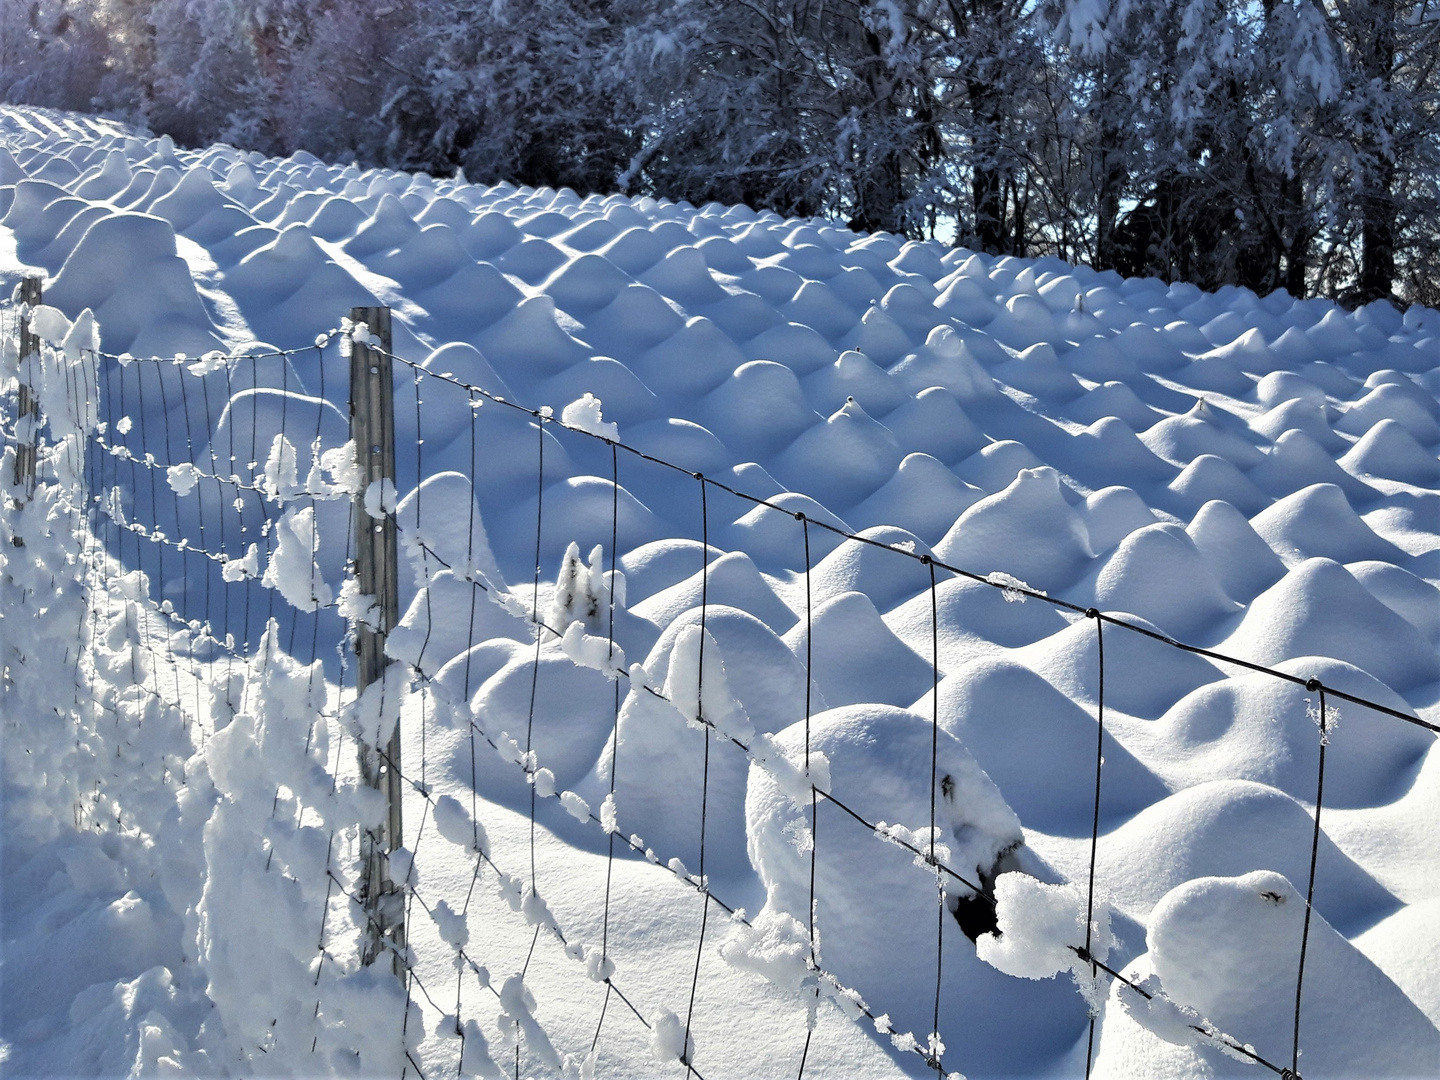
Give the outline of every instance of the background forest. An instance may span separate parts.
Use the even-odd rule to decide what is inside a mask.
[[[0,99],[122,116],[196,146],[219,140],[277,155],[304,149],[324,157],[467,178],[751,205],[790,215],[836,216],[858,228],[941,238],[994,254],[1053,255],[1128,274],[1359,301],[1440,302],[1440,0],[491,0],[4,0],[0,5]]]

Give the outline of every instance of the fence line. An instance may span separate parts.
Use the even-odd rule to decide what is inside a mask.
[[[613,449],[624,449],[642,459],[694,477],[701,485],[703,507],[704,492],[708,483],[750,503],[767,507],[792,515],[804,528],[807,549],[807,590],[809,585],[808,526],[813,522],[848,540],[857,540],[877,547],[884,547],[920,561],[931,570],[932,639],[934,642],[933,684],[938,691],[938,627],[935,601],[935,568],[938,566],[953,574],[1013,593],[1035,598],[1094,620],[1097,625],[1097,638],[1100,641],[1100,693],[1098,722],[1097,722],[1096,780],[1091,842],[1090,873],[1087,881],[1086,941],[1083,947],[1071,947],[1078,957],[1092,965],[1092,969],[1101,969],[1149,999],[1152,995],[1121,975],[1106,967],[1091,953],[1094,908],[1094,865],[1099,833],[1099,800],[1103,765],[1104,706],[1103,624],[1107,622],[1137,632],[1178,649],[1231,664],[1304,686],[1308,692],[1321,694],[1322,703],[1326,692],[1376,710],[1389,716],[1440,732],[1440,727],[1357,695],[1352,695],[1324,686],[1317,678],[1304,678],[1212,650],[1191,645],[1104,613],[1053,597],[1004,576],[982,575],[952,566],[927,554],[925,555],[882,544],[870,538],[857,535],[797,511],[789,511],[771,501],[740,491],[677,464],[639,450],[616,439],[556,419],[548,409],[531,409],[443,373],[437,375],[412,361],[393,356],[395,362],[410,367],[416,372],[417,381],[425,376],[439,378],[465,390],[471,396],[477,395],[532,415],[542,433],[546,423],[610,444]],[[1309,868],[1309,885],[1297,978],[1297,1007],[1296,1008],[1294,1047],[1296,1048],[1289,1070],[1273,1064],[1236,1040],[1217,1032],[1206,1022],[1205,1026],[1192,1025],[1193,1030],[1224,1045],[1281,1075],[1298,1076],[1298,1045],[1299,1045],[1300,991],[1303,986],[1304,960],[1312,908],[1315,866],[1318,857],[1319,807],[1323,798],[1324,727],[1322,721],[1321,764],[1316,796],[1314,844]],[[932,775],[930,851],[922,851],[905,843],[918,857],[948,873],[963,885],[974,890],[977,895],[993,901],[982,888],[934,859],[934,778]],[[841,803],[828,792],[822,792],[813,784],[810,785],[813,799],[824,795],[873,831],[875,827]],[[708,535],[702,537],[702,605],[701,623],[703,632],[705,610],[703,571],[708,568]],[[936,1028],[932,1029],[932,1040],[938,1040],[941,947],[937,946]],[[538,618],[538,564],[535,578],[536,597],[533,620],[539,628],[562,638],[564,635],[553,627],[547,627]],[[540,549],[540,507],[543,506],[543,440],[541,444],[541,501],[537,502],[537,564]],[[1088,1077],[1093,1053],[1094,1014],[1090,1023],[1090,1045],[1087,1051],[1086,1075]],[[706,773],[708,774],[709,736],[712,728],[698,712],[695,719],[706,725]],[[730,739],[736,745],[745,750],[755,764],[766,765],[751,753],[750,748],[738,740]],[[934,730],[938,733],[938,692],[934,696]],[[938,937],[943,944],[943,889]],[[701,866],[704,858],[703,812],[702,811]],[[664,697],[652,687],[644,688],[654,696]],[[807,603],[807,643],[811,640]],[[808,773],[808,707],[807,720],[807,773]],[[938,1055],[930,1064],[938,1068]],[[703,946],[704,923],[702,919],[701,941]],[[935,771],[932,752],[932,774]],[[702,512],[702,526],[706,518]]]
[[[533,419],[538,436],[535,568],[528,605],[516,593],[486,581],[475,567],[474,513],[467,539],[467,565],[458,579],[472,585],[471,634],[467,637],[467,648],[473,645],[475,603],[481,594],[532,624],[535,639],[526,736],[523,752],[507,732],[497,737],[476,721],[467,702],[447,700],[448,694],[420,666],[420,660],[404,662],[406,680],[419,687],[423,713],[425,696],[438,701],[454,715],[464,710],[472,745],[471,823],[477,828],[475,877],[471,880],[472,893],[484,861],[503,881],[512,882],[482,849],[477,816],[475,815],[477,792],[473,783],[474,737],[478,735],[526,777],[529,790],[529,888],[521,894],[522,906],[532,897],[547,918],[536,915],[533,923],[537,941],[540,930],[547,928],[566,947],[569,943],[538,893],[535,850],[537,799],[550,797],[566,802],[566,809],[577,819],[600,826],[606,836],[606,883],[599,969],[605,976],[598,980],[606,986],[604,1006],[591,1044],[591,1065],[602,1029],[606,1009],[613,991],[648,1029],[657,1027],[612,982],[613,966],[608,953],[616,827],[613,807],[615,793],[615,756],[617,752],[621,708],[620,678],[628,679],[632,693],[643,692],[672,706],[687,721],[700,727],[704,738],[704,763],[701,782],[699,867],[696,874],[688,872],[678,857],[665,861],[636,834],[620,837],[632,850],[663,866],[680,881],[702,894],[702,916],[683,1030],[678,1029],[678,1053],[672,1055],[697,1075],[690,1035],[712,898],[725,912],[753,931],[756,924],[711,891],[705,869],[711,735],[742,750],[752,766],[758,766],[773,777],[784,791],[789,786],[801,791],[809,804],[810,905],[807,954],[801,965],[809,974],[796,993],[810,1016],[799,1072],[803,1076],[813,1034],[815,1006],[822,995],[836,1001],[845,1012],[868,1017],[901,1050],[917,1053],[936,1072],[944,1072],[940,1032],[945,917],[948,899],[946,877],[992,907],[997,905],[982,873],[977,883],[947,864],[949,850],[940,842],[936,823],[936,787],[938,779],[940,645],[938,636],[937,570],[1005,591],[1008,595],[1037,599],[1072,614],[1095,621],[1099,655],[1099,680],[1094,802],[1089,850],[1089,872],[1085,890],[1085,944],[1067,943],[1066,947],[1089,969],[1093,980],[1101,971],[1135,992],[1150,999],[1154,993],[1105,963],[1103,955],[1095,955],[1096,856],[1098,847],[1105,718],[1104,626],[1109,623],[1183,651],[1302,686],[1320,699],[1320,760],[1314,801],[1314,829],[1296,983],[1296,1009],[1290,1067],[1278,1066],[1201,1018],[1191,1028],[1232,1055],[1238,1054],[1284,1077],[1298,1077],[1302,991],[1320,835],[1326,737],[1325,703],[1328,694],[1435,732],[1439,726],[1376,702],[1326,686],[1318,678],[1306,678],[1195,646],[1111,615],[1050,596],[1006,575],[986,575],[954,567],[936,558],[848,531],[772,501],[737,490],[727,484],[642,451],[613,437],[556,418],[548,408],[534,410],[447,374],[434,372],[389,351],[388,342],[375,342],[369,335],[370,319],[346,320],[340,330],[318,339],[312,347],[236,356],[211,352],[198,357],[177,356],[169,361],[103,353],[98,348],[81,346],[77,362],[61,362],[66,377],[64,400],[74,407],[67,418],[67,433],[60,435],[54,445],[58,454],[68,456],[69,514],[74,519],[73,532],[82,537],[82,557],[78,562],[87,567],[79,576],[84,597],[77,646],[85,641],[85,627],[89,625],[89,648],[93,658],[103,619],[97,616],[97,594],[102,594],[107,613],[114,592],[99,585],[107,571],[107,552],[114,550],[114,558],[121,556],[123,535],[134,535],[136,569],[144,564],[141,540],[148,541],[156,550],[161,578],[165,576],[164,551],[172,551],[181,560],[181,610],[177,612],[170,600],[154,605],[146,596],[126,601],[126,627],[133,607],[138,623],[142,615],[146,627],[137,626],[131,650],[131,686],[185,715],[180,672],[194,659],[197,646],[211,653],[210,674],[187,673],[195,684],[195,703],[185,724],[214,715],[199,698],[203,682],[215,686],[214,652],[226,657],[226,673],[222,676],[227,711],[233,719],[238,707],[233,701],[233,664],[238,661],[243,669],[264,663],[278,649],[279,626],[273,609],[276,591],[297,610],[312,613],[307,700],[316,693],[317,680],[326,684],[319,649],[320,611],[333,611],[345,617],[351,642],[360,642],[363,658],[357,668],[353,701],[343,705],[345,675],[344,640],[336,640],[343,676],[335,685],[342,705],[317,715],[337,728],[359,719],[367,706],[366,688],[378,683],[377,730],[384,733],[386,712],[394,716],[388,745],[382,749],[383,738],[367,752],[360,728],[354,729],[360,755],[362,785],[377,787],[383,774],[391,792],[389,805],[393,808],[388,828],[383,830],[388,852],[403,838],[400,824],[400,784],[422,799],[425,810],[404,878],[405,905],[417,900],[433,918],[442,901],[427,903],[412,882],[419,843],[427,819],[438,814],[429,787],[401,770],[399,718],[408,692],[401,688],[398,701],[388,703],[389,679],[384,673],[384,633],[399,624],[399,607],[394,583],[388,587],[389,600],[381,605],[379,625],[372,628],[363,613],[347,610],[343,597],[322,600],[316,587],[319,562],[316,531],[309,533],[310,592],[307,604],[296,605],[277,575],[273,581],[270,573],[284,541],[273,538],[291,512],[280,513],[287,501],[298,499],[310,502],[311,514],[320,502],[338,498],[354,499],[355,534],[360,535],[368,520],[374,519],[388,549],[380,556],[393,568],[397,546],[407,538],[420,552],[428,604],[435,576],[428,571],[431,558],[441,570],[455,574],[457,568],[435,551],[420,534],[410,536],[397,518],[392,420],[388,464],[378,464],[379,471],[365,478],[364,487],[309,487],[275,478],[284,471],[284,446],[289,446],[284,409],[288,406],[289,394],[282,387],[288,379],[289,357],[314,351],[320,359],[323,401],[324,350],[338,338],[343,353],[348,346],[352,370],[352,416],[354,408],[355,375],[366,373],[373,377],[367,381],[378,385],[382,378],[378,365],[368,364],[372,358],[383,360],[385,389],[389,390],[389,362],[412,370],[416,389],[417,430],[421,420],[419,386],[426,376],[464,391],[471,410],[472,491],[475,483],[475,415],[480,400],[497,403]],[[811,593],[810,525],[816,525],[842,538],[889,550],[919,562],[929,573],[932,654],[931,781],[928,839],[915,842],[915,834],[889,832],[883,822],[873,822],[832,791],[828,779],[815,783],[810,755],[811,677],[813,667],[813,607]],[[709,555],[708,491],[713,488],[755,506],[764,506],[792,517],[802,530],[805,554],[805,742],[803,768],[792,762],[770,735],[746,735],[728,726],[728,721],[706,716],[705,672],[706,618],[708,609]],[[816,928],[815,862],[819,802],[828,801],[866,830],[915,855],[915,866],[934,876],[937,887],[934,1019],[928,1039],[922,1042],[912,1034],[885,1031],[884,1018],[871,1010],[855,991],[848,989],[820,964]],[[650,684],[639,664],[626,668],[614,636],[617,601],[614,594],[618,550],[619,488],[618,450],[697,482],[701,505],[701,600],[696,702],[693,711]],[[261,358],[282,360],[281,420],[275,451],[282,457],[281,465],[273,471],[268,463],[264,478],[246,481],[237,473],[223,475],[216,460],[213,431],[209,440],[210,471],[199,469],[189,410],[190,398],[181,384],[181,400],[185,407],[185,455],[177,464],[169,426],[165,427],[166,465],[160,465],[152,450],[137,454],[127,443],[110,440],[108,421],[85,424],[82,406],[103,407],[101,364],[117,364],[122,376],[117,380],[121,416],[125,415],[124,371],[136,362],[142,449],[147,444],[146,417],[151,414],[144,401],[144,370],[154,370],[166,415],[170,413],[163,376],[164,363],[200,375],[225,368],[227,404],[234,399],[231,362],[249,360],[252,366]],[[610,522],[610,587],[603,661],[584,650],[585,628],[577,636],[573,628],[548,625],[540,610],[543,515],[545,496],[544,451],[547,424],[596,440],[610,448],[612,500]],[[574,662],[600,671],[614,682],[614,721],[608,740],[611,747],[609,818],[604,808],[599,815],[573,792],[554,790],[554,774],[541,764],[533,744],[542,648],[549,639],[559,644]],[[388,951],[408,998],[413,984],[427,998],[431,997],[416,974],[412,947],[408,945],[403,914],[388,912],[383,896],[392,895],[387,868],[376,861],[373,846],[383,833],[360,826],[361,862],[367,868],[358,891],[330,863],[336,846],[336,825],[332,822],[325,857],[325,895],[313,984],[319,987],[326,959],[334,958],[326,946],[326,927],[337,891],[343,909],[359,903],[363,909],[360,922],[370,946],[358,959],[363,966]],[[220,515],[220,548],[206,547],[203,491],[197,495],[201,544],[193,546],[184,535],[180,500],[200,485],[228,486],[235,491],[238,514],[245,492],[257,497],[263,522],[261,537],[266,545],[266,572],[262,583],[268,587],[266,625],[260,652],[249,656],[251,584],[260,579],[258,549],[254,542],[244,556],[238,557],[225,550],[224,514]],[[205,574],[204,619],[191,619],[188,574],[183,573],[186,554],[224,567],[223,579],[226,584],[239,584],[245,592],[242,643],[237,648],[231,632],[230,593],[225,591],[221,635],[216,635],[211,617],[210,573]],[[121,501],[120,462],[128,464],[130,491],[141,491],[141,477],[147,477],[153,521],[127,520]],[[33,337],[34,345],[27,351],[33,304],[26,302],[14,309],[23,328],[18,351],[27,371],[53,357],[54,347]],[[174,634],[165,634],[163,663],[156,653],[155,632],[148,626],[153,613],[190,638],[186,661],[176,655]],[[159,521],[159,474],[162,469],[170,486],[178,538],[172,539]],[[14,443],[16,483],[21,484],[27,394],[22,394],[11,439]],[[381,491],[379,514],[365,505],[373,485],[391,481],[389,503]],[[310,475],[319,476],[323,412],[316,424]],[[169,666],[174,677],[174,701],[160,693],[159,668]],[[461,1024],[458,987],[455,1026],[463,1060],[465,1039],[478,1037]],[[87,686],[80,674],[82,651],[76,647],[75,709],[80,710],[80,694]],[[363,598],[386,592],[379,582],[366,579],[364,570],[358,591]],[[1086,1057],[1086,1076],[1092,1067],[1096,1012],[1092,1006]],[[139,646],[144,645],[150,654],[146,675],[154,683],[154,691],[145,687],[145,678],[139,674]],[[274,822],[284,789],[294,794],[289,785],[277,781],[271,802],[270,819]],[[349,535],[346,567],[368,558]],[[333,797],[342,786],[338,746],[335,765],[328,772]],[[355,443],[361,462],[375,456],[369,437]],[[293,656],[298,619],[289,617],[289,644],[283,655]],[[422,1071],[407,1042],[403,1071]],[[60,458],[32,451],[31,457],[45,457],[44,464],[54,471]],[[461,945],[456,954],[473,970],[479,967]],[[258,462],[254,428],[251,429],[251,473]],[[212,417],[207,382],[199,380],[205,396],[205,418]],[[312,726],[303,745],[302,758],[311,760]],[[307,804],[297,798],[297,824],[306,818]],[[373,752],[379,765],[373,774],[367,772],[367,753]],[[28,520],[22,500],[13,508],[17,521]],[[419,493],[423,460],[417,455],[415,492]],[[93,477],[97,488],[107,493],[90,496],[86,477]],[[407,1031],[411,1009],[407,1002],[402,1021],[402,1038]],[[427,618],[426,644],[421,648],[422,659],[435,625]],[[540,1035],[526,1034],[524,1042],[534,1051]],[[664,1048],[674,1050],[677,1031],[670,1031]],[[521,1037],[515,1043],[517,1075],[520,1066]],[[513,1016],[517,1031],[526,1028],[526,1018]],[[54,415],[41,416],[34,427],[38,441],[40,426]],[[268,871],[277,847],[271,843],[266,861]],[[313,1019],[319,1022],[322,1002],[317,997]],[[310,1052],[316,1052],[320,1031],[315,1029]],[[565,796],[573,796],[584,809],[583,814]],[[234,433],[231,427],[231,461],[234,461]],[[106,484],[106,459],[109,459],[110,483]],[[65,469],[55,473],[63,487]],[[255,689],[247,678],[243,691]],[[369,430],[352,424],[352,432]],[[274,502],[277,512],[271,513],[268,504]],[[531,922],[531,909],[523,911]],[[468,895],[461,913],[469,907]],[[425,765],[424,753],[421,758],[422,771]]]
[[[175,830],[144,790],[136,792],[133,776],[152,772],[149,746],[160,740],[158,786],[170,807],[190,780],[183,767],[196,750],[187,733],[195,731],[200,745],[229,726],[264,693],[255,664],[281,659],[273,620],[258,652],[251,654],[248,587],[243,645],[233,643],[228,617],[217,634],[209,619],[193,620],[185,589],[176,600],[151,601],[143,569],[123,574],[117,556],[131,557],[121,540],[133,535],[135,565],[146,566],[146,547],[173,554],[159,562],[162,581],[187,552],[224,562],[224,553],[188,546],[181,528],[179,541],[169,539],[157,519],[126,520],[118,497],[127,459],[133,489],[149,488],[151,508],[163,507],[154,456],[115,452],[102,435],[99,357],[87,346],[72,350],[48,342],[29,367],[47,415],[38,456],[42,481],[37,499],[7,507],[8,531],[30,538],[22,561],[9,557],[5,582],[24,583],[35,566],[48,578],[50,592],[70,590],[77,600],[78,634],[67,648],[64,663],[74,660],[68,708],[54,711],[75,716],[77,752],[100,768],[83,768],[75,780],[74,825],[159,836]],[[313,827],[313,812],[287,788],[284,800],[296,814],[291,826],[278,825],[282,785],[276,784],[256,822],[265,873],[274,872],[280,896],[304,884],[277,854],[282,843]],[[11,747],[46,752],[33,712],[23,727],[20,712],[43,693],[44,671],[29,664],[17,637],[4,658],[15,676],[6,686],[17,708],[6,724]],[[324,998],[355,971],[346,948],[327,947],[323,920],[318,965],[303,977]],[[315,701],[319,669],[312,664],[307,677],[312,716],[299,719],[309,729],[295,765],[310,759],[313,721],[343,733],[345,708],[333,700],[328,708]],[[319,997],[314,1005],[312,1049],[366,1039],[325,1027]],[[339,757],[328,769],[330,797],[347,794]],[[275,1038],[255,1024],[253,1053],[269,1052]],[[47,785],[65,781],[66,770],[50,767],[38,779]],[[43,629],[56,610],[51,602],[44,618],[12,608]],[[327,878],[347,872],[326,853],[322,862]],[[117,635],[124,669],[107,670]],[[328,893],[319,905],[333,928],[334,914]],[[338,977],[323,970],[325,958],[344,966]],[[36,589],[27,587],[15,597],[22,609]],[[117,495],[114,500],[88,495],[97,488]],[[207,688],[228,705],[203,700]],[[310,656],[318,656],[318,640],[312,629]],[[134,756],[134,765],[116,769],[117,754],[121,761]],[[142,408],[138,418],[143,433],[149,411]],[[296,621],[292,619],[290,652],[294,654]],[[12,424],[5,442],[16,445]],[[146,397],[145,380],[139,379],[140,397]],[[185,837],[198,849],[199,835]],[[215,993],[226,987],[215,977]]]

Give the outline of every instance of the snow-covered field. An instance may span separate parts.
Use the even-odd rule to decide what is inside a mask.
[[[746,210],[470,184],[215,148],[195,153],[95,120],[0,108],[0,285],[39,273],[71,387],[98,385],[102,427],[89,429],[93,535],[66,533],[60,493],[28,511],[29,544],[5,551],[4,880],[0,1060],[7,1075],[185,1074],[682,1075],[686,1020],[703,1077],[926,1075],[930,1032],[944,1040],[941,1069],[971,1076],[1258,1077],[1267,1066],[1222,1050],[1221,1032],[1279,1068],[1291,1065],[1300,945],[1306,939],[1298,1069],[1306,1079],[1440,1074],[1440,363],[1440,313],[1171,286],[1044,260],[997,258]],[[349,363],[334,332],[353,305],[393,308],[403,624],[390,638],[404,749],[412,959],[409,1019],[387,964],[357,973],[326,934],[361,925],[336,889],[354,881],[353,727],[365,723],[341,687],[349,501],[344,475]],[[948,868],[996,885],[1002,935],[973,942],[937,903],[936,873],[913,854],[933,843]],[[1290,675],[1291,680],[1182,650],[1120,622]],[[230,633],[252,669],[174,619]],[[951,910],[986,908],[958,878],[941,874]],[[1086,943],[1152,1000],[1066,950]],[[529,612],[574,634],[534,642]],[[634,669],[611,682],[611,597],[614,641]],[[1323,828],[1313,826],[1324,727]],[[554,409],[548,424],[492,398]],[[1097,926],[1085,928],[1092,857]],[[81,591],[71,565],[104,568]],[[94,313],[102,357],[83,352]],[[0,326],[13,361],[14,309]]]

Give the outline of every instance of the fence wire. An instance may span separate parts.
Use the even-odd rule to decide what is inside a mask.
[[[1002,575],[983,574],[843,528],[442,372],[393,353],[397,406],[414,426],[415,450],[400,455],[411,512],[400,513],[401,491],[376,508],[341,475],[353,450],[324,372],[350,345],[348,324],[301,349],[147,359],[45,342],[34,356],[19,356],[19,340],[36,313],[15,302],[0,307],[0,335],[15,347],[20,381],[44,386],[37,503],[11,495],[7,526],[15,539],[56,533],[69,548],[69,563],[48,569],[51,590],[76,598],[65,654],[74,685],[64,689],[80,758],[96,757],[73,781],[74,827],[162,835],[160,799],[135,794],[138,777],[172,797],[187,784],[183,757],[148,757],[141,726],[165,723],[195,750],[287,693],[308,707],[302,733],[284,753],[302,764],[267,784],[268,807],[238,806],[237,815],[258,824],[264,873],[294,884],[315,922],[314,950],[302,968],[313,1007],[288,1028],[246,1032],[258,1053],[270,1054],[283,1038],[306,1040],[313,1055],[335,1039],[325,1006],[338,981],[361,968],[351,932],[366,933],[377,918],[373,899],[358,894],[361,818],[344,819],[342,793],[358,788],[356,760],[388,724],[401,723],[418,752],[418,773],[393,762],[420,822],[390,854],[408,926],[428,918],[424,949],[450,949],[455,991],[428,983],[414,937],[394,958],[406,995],[398,1032],[399,1073],[424,1075],[416,997],[423,998],[457,1046],[437,1052],[428,1073],[501,1070],[479,1026],[476,999],[501,1006],[500,1049],[514,1075],[595,1070],[614,996],[664,1057],[700,1077],[702,1002],[712,904],[736,925],[757,926],[707,875],[713,757],[743,755],[745,767],[803,792],[810,897],[802,942],[804,978],[789,988],[798,1020],[796,1080],[807,1072],[822,997],[889,1038],[890,1048],[945,1076],[946,935],[960,899],[996,907],[992,883],[974,869],[952,866],[937,823],[942,665],[938,590],[942,580],[967,579],[1094,623],[1099,680],[1083,940],[1067,946],[1085,968],[1148,1000],[1154,991],[1105,962],[1094,939],[1106,725],[1106,634],[1113,629],[1301,688],[1318,702],[1318,763],[1289,1065],[1277,1064],[1199,1016],[1190,1028],[1208,1044],[1284,1077],[1300,1077],[1301,1003],[1319,856],[1329,697],[1438,733],[1440,726],[1320,681],[1187,643],[1118,616],[1056,598]],[[919,564],[929,596],[931,692],[928,831],[897,833],[812,769],[814,642],[812,530]],[[804,755],[791,762],[769,734],[740,734],[726,718],[708,715],[705,676],[713,495],[792,518],[804,552]],[[929,1032],[896,1031],[885,1007],[823,966],[816,867],[820,805],[829,804],[826,838],[847,822],[906,852],[935,889],[934,957],[904,957],[934,971]],[[622,454],[660,482],[692,487],[698,508],[699,642],[694,703],[669,697],[638,664],[627,667],[617,636]],[[703,739],[699,772],[697,867],[618,825],[620,730],[625,702],[637,695],[664,702]],[[609,469],[608,580],[593,634],[553,623],[543,610],[548,446],[560,436]],[[646,1007],[624,990],[612,948],[617,857],[645,858],[699,897],[693,963],[666,1007]],[[363,695],[357,693],[350,650],[356,626],[376,618],[353,589],[354,531],[388,517],[416,572],[409,594],[425,602],[423,642]],[[494,452],[480,433],[481,405],[513,413],[534,436],[534,566],[522,591],[478,569],[484,537],[476,534],[478,483]],[[597,808],[557,783],[535,740],[545,660],[557,650],[609,679],[602,697],[610,718],[605,804]],[[541,801],[557,800],[605,859],[598,948],[563,927],[546,903],[537,856]],[[462,406],[466,431],[449,442],[468,451],[470,505],[462,565],[441,555],[424,524],[429,386]],[[533,640],[523,741],[474,708],[473,663],[485,604],[522,621]],[[535,960],[560,968],[563,954],[577,983],[602,993],[588,1046],[563,1056],[539,1021],[526,978]],[[494,753],[524,780],[527,851],[496,853],[481,823],[481,756]],[[483,877],[511,912],[506,935],[531,934],[518,982],[495,986],[485,965],[486,934],[468,932]],[[433,610],[441,577],[468,587],[459,686],[438,677],[430,651],[443,613]],[[427,730],[442,720],[463,729],[470,773],[465,803],[435,793]],[[418,873],[435,832],[468,848],[470,872],[464,896],[436,895]],[[4,419],[9,460],[31,435],[13,412]],[[300,838],[323,842],[324,857],[301,879]],[[1090,1008],[1084,1074],[1094,1067],[1097,1010]],[[33,608],[35,581],[14,582],[7,582]],[[254,744],[266,754],[268,733],[252,718]],[[129,651],[124,671],[113,664],[117,640]],[[321,545],[343,528],[344,545]],[[5,662],[27,664],[23,646]]]

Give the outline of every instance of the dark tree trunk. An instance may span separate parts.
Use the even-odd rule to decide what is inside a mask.
[[[1001,110],[996,89],[988,83],[973,79],[968,81],[967,88],[975,130],[972,140],[972,206],[974,218],[973,230],[976,246],[988,254],[1005,254],[1006,223],[1005,217],[1004,174],[997,161]]]
[[[1396,167],[1387,160],[1368,170],[1363,211],[1364,215],[1362,237],[1363,251],[1359,299],[1364,302],[1391,297],[1396,274],[1395,255],[1394,207],[1390,196]]]
[[[1115,269],[1119,258],[1117,236],[1122,192],[1127,178],[1122,145],[1122,132],[1115,118],[1119,111],[1114,106],[1124,88],[1106,67],[1100,75],[1104,85],[1101,98],[1099,161],[1099,184],[1097,206],[1096,269]]]
[[[899,207],[903,199],[900,155],[893,150],[883,155],[878,162],[867,162],[868,166],[857,179],[855,213],[848,226],[858,231],[871,232],[879,231],[902,232],[904,227],[900,221]]]
[[[1367,159],[1362,169],[1363,185],[1361,196],[1362,258],[1358,299],[1363,302],[1391,297],[1396,274],[1394,216],[1394,189],[1396,167],[1389,144],[1393,132],[1389,118],[1382,114],[1366,117],[1367,145],[1361,147]],[[1380,87],[1387,98],[1391,92],[1396,55],[1396,14],[1394,0],[1374,0],[1367,5],[1372,34],[1359,42],[1367,81]]]

